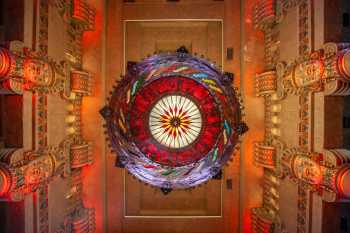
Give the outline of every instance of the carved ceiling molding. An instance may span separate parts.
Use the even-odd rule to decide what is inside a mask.
[[[26,92],[31,92],[36,99],[35,104],[36,119],[35,128],[35,147],[32,152],[21,149],[6,149],[0,150],[0,197],[9,201],[16,201],[23,200],[26,195],[34,192],[38,192],[38,231],[42,233],[49,232],[48,205],[48,185],[55,177],[60,176],[69,181],[71,188],[67,191],[66,198],[71,204],[65,220],[57,232],[70,232],[91,233],[95,231],[95,217],[93,209],[86,209],[82,203],[82,188],[81,169],[93,163],[92,152],[92,144],[84,140],[81,131],[81,111],[83,98],[92,94],[92,74],[82,69],[82,36],[85,31],[94,30],[95,12],[84,0],[73,0],[53,1],[39,0],[39,10],[38,25],[39,33],[36,52],[25,48],[21,42],[15,41],[11,42],[5,47],[0,48],[0,83],[1,93],[17,94],[22,95]],[[48,38],[49,4],[52,4],[60,12],[68,26],[69,41],[66,46],[66,56],[64,61],[54,61],[48,57]],[[48,116],[47,107],[47,100],[50,95],[58,96],[65,101],[68,113],[66,121],[67,137],[58,145],[47,145],[47,120]]]
[[[253,232],[265,233],[269,233],[273,232],[274,228],[274,216],[273,216],[263,208],[253,208],[251,212],[251,216],[253,224],[252,223],[252,228]]]
[[[68,32],[69,40],[67,44],[66,53],[66,58],[74,67],[81,68],[82,60],[82,39],[84,31],[93,31],[95,28],[95,17],[96,13],[94,9],[84,0],[51,0],[52,4],[57,7],[56,8],[67,24],[68,28]]]
[[[323,48],[313,53],[305,61],[295,61],[287,63],[283,62],[278,63],[276,69],[277,77],[282,84],[285,91],[290,94],[295,95],[299,95],[304,92],[315,92],[324,91],[325,95],[349,95],[350,93],[349,87],[350,75],[350,44],[326,43]]]
[[[271,184],[271,180],[276,180],[277,188],[280,180],[287,176],[295,180],[298,187],[297,232],[306,232],[307,215],[305,206],[307,206],[310,193],[317,192],[327,201],[334,201],[344,198],[350,198],[345,195],[343,186],[348,179],[348,165],[329,166],[322,163],[311,163],[314,154],[309,137],[312,126],[310,122],[311,115],[310,111],[313,107],[312,95],[317,92],[323,92],[325,96],[330,95],[346,96],[350,94],[350,51],[349,44],[343,43],[327,43],[319,50],[313,53],[310,28],[310,4],[308,0],[258,0],[253,10],[253,22],[256,29],[262,31],[265,36],[265,70],[255,76],[255,96],[265,98],[265,136],[264,140],[255,144],[254,163],[264,169],[263,187],[263,204],[258,213],[256,209],[252,209],[252,222],[253,232],[271,232],[272,225],[280,232],[285,232],[284,225],[278,218],[278,211],[279,205],[278,201],[279,191],[274,192],[274,187],[265,184]],[[285,165],[282,161],[283,156],[289,149],[285,147],[281,137],[280,122],[280,114],[283,110],[281,102],[290,96],[299,96],[299,122],[297,134],[299,139],[297,151],[294,155],[304,155],[294,161],[301,161],[306,166],[294,165],[301,170],[307,170],[313,167],[322,170],[322,181],[318,184],[311,184],[305,181],[300,174],[296,176],[295,169],[285,173]],[[279,23],[283,21],[288,12],[297,7],[298,17],[299,44],[298,48],[299,58],[295,61],[280,61],[280,54]],[[264,212],[273,217],[273,221],[269,224],[269,228],[256,228],[262,225],[261,220]],[[325,158],[329,158],[332,153],[325,150],[321,155]],[[336,151],[344,151],[340,149]]]
[[[289,149],[284,151],[282,158],[282,163],[283,169],[282,173],[284,177],[288,177],[298,184],[301,184],[309,190],[320,195],[324,201],[333,202],[350,198],[349,185],[350,187],[350,151],[343,149],[326,150],[321,153],[310,152],[305,154],[305,153],[297,149]]]

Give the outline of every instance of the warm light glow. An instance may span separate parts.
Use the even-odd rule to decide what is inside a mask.
[[[271,118],[271,122],[274,124],[280,124],[280,118],[278,116],[274,116]]]
[[[278,128],[272,128],[271,131],[272,134],[276,136],[280,136],[280,129]]]
[[[338,181],[336,183],[338,191],[344,196],[348,198],[350,197],[350,167],[344,167],[338,172],[336,180]]]
[[[74,134],[76,130],[75,129],[74,127],[71,127],[67,128],[66,132],[67,130],[67,134]]]
[[[276,197],[280,196],[279,195],[276,189],[274,188],[270,188],[270,192]]]
[[[68,104],[66,107],[67,110],[69,111],[73,111],[74,107],[74,105],[72,104]]]
[[[76,93],[72,92],[71,91],[71,95],[69,97],[70,100],[75,100],[76,98]]]
[[[7,175],[7,171],[4,170],[0,168],[0,197],[6,195],[8,192],[10,188],[11,184],[11,183]]]
[[[277,93],[275,93],[271,95],[271,100],[275,101],[278,100],[278,96]]]
[[[10,70],[11,66],[11,59],[9,54],[7,50],[0,48],[0,77],[3,77],[7,75]]]
[[[69,123],[73,123],[76,119],[76,117],[74,115],[70,115],[66,117],[66,122]]]
[[[272,105],[271,111],[274,112],[280,112],[282,108],[281,104],[274,104],[276,105]]]

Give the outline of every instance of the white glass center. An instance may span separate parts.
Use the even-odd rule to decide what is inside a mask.
[[[174,148],[177,149],[185,147],[189,145],[196,140],[200,133],[202,126],[202,116],[196,104],[190,99],[180,95],[170,95],[162,98],[154,105],[150,112],[149,121],[149,128],[152,135],[159,143],[170,148]]]

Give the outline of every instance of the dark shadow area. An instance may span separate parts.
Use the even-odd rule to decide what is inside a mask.
[[[344,101],[343,118],[343,144],[346,149],[350,150],[350,96],[346,96],[348,97],[344,97]]]
[[[25,232],[25,228],[24,215],[25,217],[24,208],[24,201],[16,202],[2,202],[1,200],[0,205],[0,232],[5,233],[5,232],[12,233],[21,233]]]
[[[332,203],[324,202],[323,205],[323,212],[322,223],[323,233],[350,233],[350,203]]]
[[[350,1],[346,0],[325,0],[325,42],[350,42]]]
[[[0,95],[0,148],[19,148],[23,147],[23,99],[22,95]]]
[[[0,1],[0,19],[0,30],[2,33],[0,32],[0,39],[7,42],[9,41],[16,40],[23,41],[24,39],[24,0],[6,0],[4,1]],[[2,38],[1,39],[1,34],[2,34]],[[2,24],[2,29],[1,27]]]

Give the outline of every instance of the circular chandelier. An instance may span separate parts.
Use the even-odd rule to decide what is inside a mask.
[[[229,73],[223,73],[212,64],[203,59],[191,56],[183,46],[176,53],[158,54],[148,58],[138,63],[129,62],[126,74],[112,92],[107,105],[100,111],[106,122],[105,126],[111,148],[117,155],[116,166],[126,169],[141,181],[160,188],[165,194],[174,189],[180,189],[189,188],[200,184],[218,175],[222,168],[232,155],[239,138],[248,128],[241,118],[241,107],[236,91],[232,88],[233,75]]]

